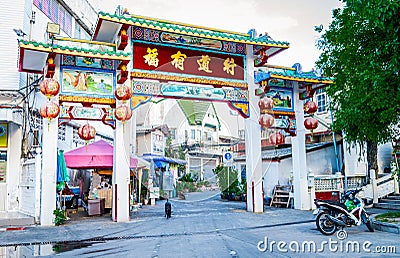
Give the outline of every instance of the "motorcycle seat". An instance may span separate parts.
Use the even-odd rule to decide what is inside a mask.
[[[334,201],[326,200],[320,200],[329,204],[336,205],[337,205],[345,209],[346,211],[347,209],[347,208],[345,204]]]

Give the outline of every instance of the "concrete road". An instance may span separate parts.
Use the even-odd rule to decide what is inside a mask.
[[[165,219],[163,205],[165,201],[159,201],[156,206],[146,206],[133,216],[130,222],[124,223],[91,220],[84,223],[75,222],[59,227],[38,227],[16,232],[0,232],[0,257],[26,257],[47,255],[57,257],[168,257],[330,257],[391,257],[400,256],[400,235],[383,232],[368,232],[365,226],[345,229],[348,237],[339,239],[336,235],[328,237],[316,230],[311,211],[302,211],[280,208],[267,208],[264,214],[254,214],[246,212],[246,204],[242,202],[228,202],[220,200],[219,195],[211,193],[191,196],[184,201],[172,200],[172,219]]]

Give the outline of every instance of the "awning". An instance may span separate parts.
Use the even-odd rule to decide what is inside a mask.
[[[185,160],[167,157],[161,155],[151,154],[145,154],[141,157],[144,159],[148,161],[153,161],[156,168],[165,168],[167,164],[186,164],[186,162]]]
[[[135,156],[134,159],[135,157],[138,161],[137,168],[150,168],[150,162],[140,157]]]
[[[64,153],[66,164],[68,168],[79,169],[91,169],[100,168],[98,169],[113,168],[113,158],[114,150],[112,145],[103,140],[98,141],[90,144],[89,145],[80,147],[74,150],[69,151]],[[136,168],[138,164],[138,159],[130,156],[130,168]]]

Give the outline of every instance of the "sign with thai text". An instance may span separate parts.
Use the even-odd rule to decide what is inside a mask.
[[[8,144],[8,124],[6,123],[0,123],[0,148],[7,148]]]
[[[5,183],[6,181],[6,175],[7,161],[4,161],[0,160],[0,182]]]
[[[4,151],[0,151],[0,182],[4,183],[6,182],[7,168],[7,152],[5,149]]]

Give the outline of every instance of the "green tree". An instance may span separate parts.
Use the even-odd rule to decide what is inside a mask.
[[[331,107],[335,115],[334,131],[343,130],[346,142],[357,143],[361,146],[367,145],[367,157],[369,168],[378,172],[377,159],[377,145],[391,140],[397,136],[399,132],[398,128],[400,105],[399,77],[400,63],[400,50],[399,46],[400,38],[400,15],[399,0],[342,0],[345,7],[333,10],[333,19],[328,29],[322,35],[317,45],[322,52],[317,63],[318,67],[324,71],[324,75],[332,78],[334,83],[327,87],[327,92],[331,99]],[[322,27],[318,27],[315,31],[322,32]]]
[[[238,188],[239,184],[238,177],[238,171],[222,165],[220,165],[213,169],[213,172],[216,176],[220,190],[221,190],[222,194],[227,195],[228,193],[230,194],[237,193],[239,189]]]
[[[164,150],[164,154],[166,157],[177,158],[183,160],[187,159],[185,157],[186,153],[183,147],[181,146],[180,146],[177,148],[172,146],[172,137],[170,136],[169,135],[166,139],[166,145]],[[185,173],[186,169],[186,165],[182,164],[179,164],[178,167],[178,174],[181,175]]]
[[[168,136],[166,139],[166,143],[164,151],[164,155],[167,157],[174,157],[174,151],[172,147],[172,140],[171,136]]]

